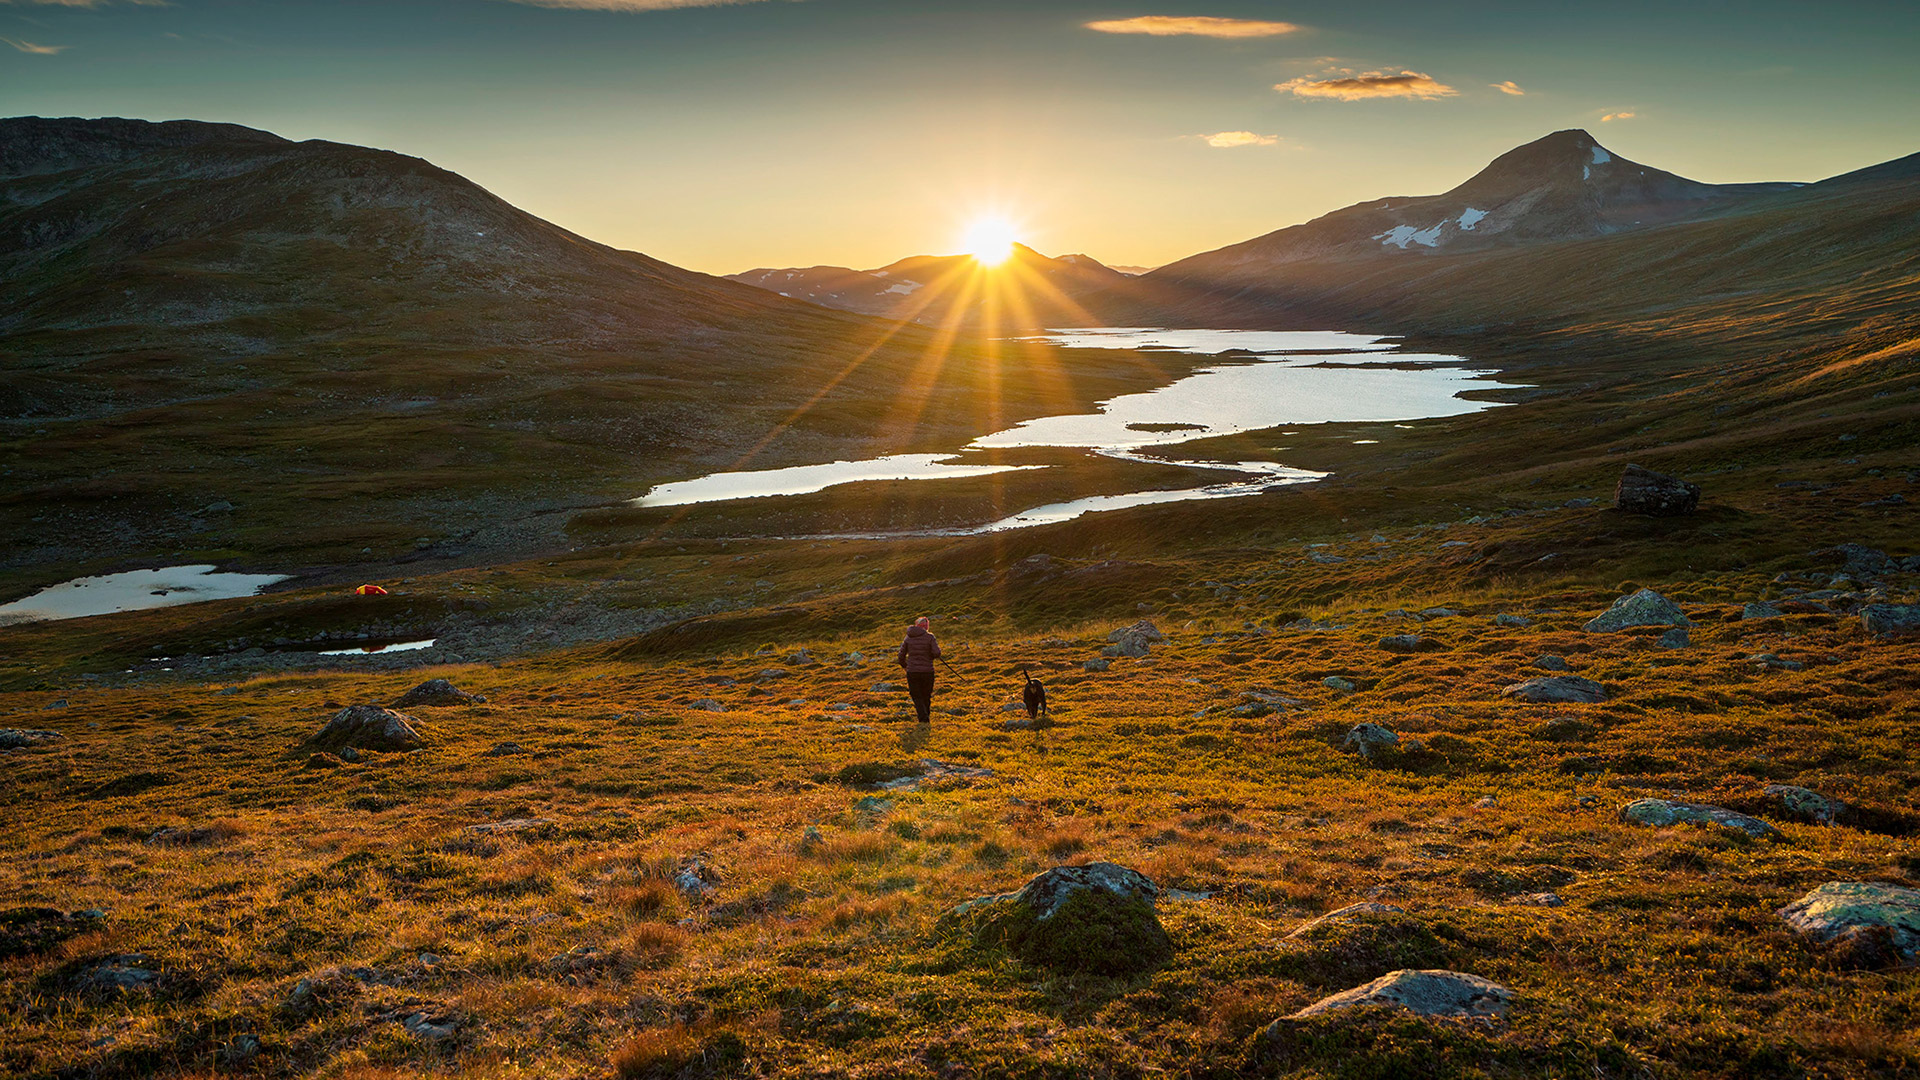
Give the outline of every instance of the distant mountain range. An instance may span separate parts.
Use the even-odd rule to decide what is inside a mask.
[[[1059,310],[1077,296],[1122,285],[1130,275],[1079,253],[1050,258],[1018,243],[1005,263],[985,268],[971,255],[913,256],[876,269],[860,270],[836,266],[756,269],[728,276],[731,280],[830,307],[877,316],[939,324],[980,314],[989,308],[1012,311],[1016,318],[1026,312]]]

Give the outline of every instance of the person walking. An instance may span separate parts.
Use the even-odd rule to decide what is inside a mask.
[[[930,618],[922,616],[909,627],[896,659],[905,670],[909,695],[916,711],[919,724],[930,723],[931,703],[935,679],[935,661],[941,658],[940,646],[930,629]]]

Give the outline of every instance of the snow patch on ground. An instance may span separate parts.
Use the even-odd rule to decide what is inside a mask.
[[[1437,247],[1440,241],[1440,234],[1446,223],[1444,221],[1427,229],[1421,230],[1409,225],[1399,225],[1384,233],[1375,235],[1373,238],[1382,242],[1384,246],[1390,245],[1405,250],[1410,242],[1429,247]]]
[[[888,294],[894,294],[909,295],[921,287],[922,283],[914,282],[910,280],[903,280],[888,287],[883,293]]]
[[[1477,223],[1488,215],[1488,211],[1467,207],[1461,214],[1457,220],[1460,228],[1466,231],[1472,231]]]
[[[890,276],[890,272],[883,270],[875,270],[869,272],[871,276],[878,278],[886,278]]]
[[[1583,180],[1590,179],[1591,171],[1590,166],[1583,166]]]
[[[1600,146],[1596,144],[1592,148],[1591,164],[1597,165],[1609,163],[1612,160],[1608,152]]]

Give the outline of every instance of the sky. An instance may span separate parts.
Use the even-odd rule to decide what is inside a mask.
[[[971,222],[1000,216],[1037,250],[1147,267],[1258,235],[1369,198],[1443,192],[1509,148],[1562,128],[1584,127],[1617,155],[1705,181],[1813,180],[1920,151],[1920,5],[1911,1],[1542,3],[1535,0],[1299,0],[734,0],[0,0],[0,114],[220,121],[409,153],[462,174],[526,210],[596,240],[711,273],[821,264],[874,268],[908,255],[957,252]]]

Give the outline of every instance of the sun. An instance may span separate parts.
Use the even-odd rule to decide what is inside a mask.
[[[993,217],[982,217],[968,224],[962,235],[962,249],[969,253],[982,265],[996,266],[1006,261],[1013,253],[1016,236],[1015,226],[1003,218]]]

